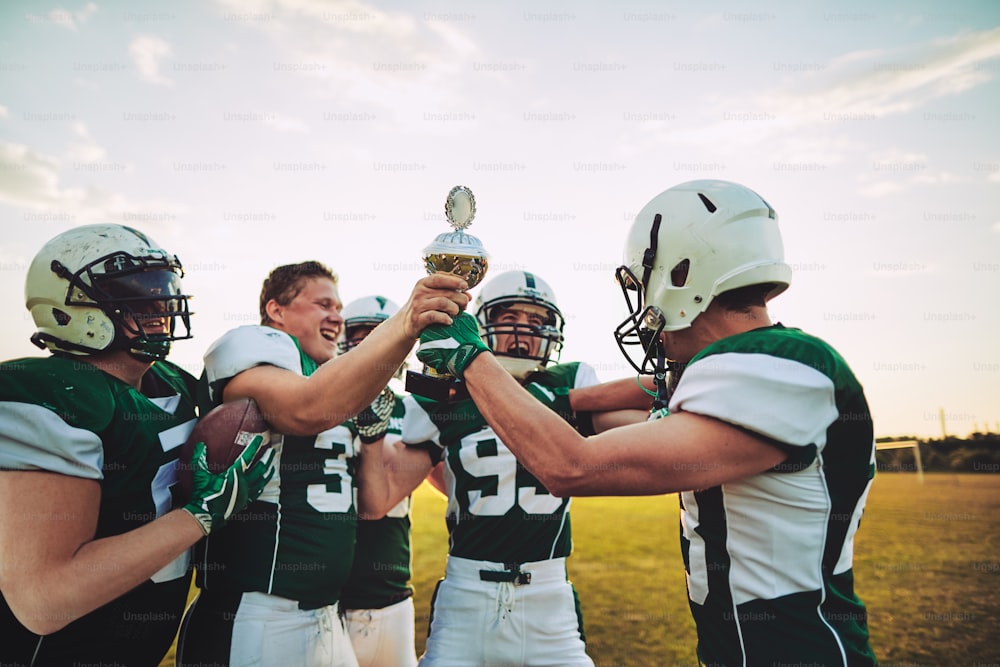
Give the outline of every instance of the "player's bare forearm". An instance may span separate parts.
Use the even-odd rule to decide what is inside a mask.
[[[646,390],[653,391],[653,382],[651,376],[640,376],[636,378],[626,378],[570,390],[569,395],[570,404],[574,411],[581,412],[602,412],[632,409],[650,411],[652,402],[652,398]]]
[[[412,349],[417,336],[423,328],[432,324],[445,324],[467,304],[469,296],[460,290],[468,287],[463,278],[447,274],[434,274],[419,281],[406,305],[397,313],[378,326],[349,354],[339,356],[321,365],[309,378],[272,366],[259,366],[243,371],[228,383],[225,390],[225,400],[247,397],[255,399],[271,425],[280,432],[293,435],[312,435],[337,425],[353,417],[370,404],[385,387]]]
[[[432,487],[440,494],[446,498],[448,494],[445,481],[444,468],[444,463],[442,461],[437,463],[427,476],[426,479],[430,485]]]
[[[594,433],[598,434],[619,427],[645,422],[649,415],[649,409],[624,409],[605,412],[592,413],[591,417]]]
[[[4,557],[0,572],[0,589],[15,615],[30,630],[38,634],[49,634],[118,597],[144,582],[201,538],[203,532],[197,520],[185,511],[177,510],[130,532],[97,540],[93,539],[100,499],[99,482],[50,473],[9,471],[0,474],[0,503],[5,509],[0,515],[0,544],[4,544]]]
[[[432,465],[429,454],[425,450],[407,447],[400,440],[392,443],[384,443],[381,449],[381,457],[378,463],[379,468],[377,472],[380,478],[380,487],[376,495],[371,496],[364,510],[370,515],[361,518],[380,518],[406,498],[416,489],[432,469]]]
[[[384,438],[375,442],[361,445],[361,455],[357,474],[358,492],[358,517],[362,520],[376,520],[382,518],[394,505],[388,504],[389,494],[389,484],[383,459]]]

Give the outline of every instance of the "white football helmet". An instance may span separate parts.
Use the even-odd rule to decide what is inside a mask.
[[[549,284],[533,273],[522,271],[508,271],[498,275],[484,284],[476,300],[476,315],[482,336],[504,368],[514,376],[520,379],[537,370],[544,368],[548,363],[557,361],[561,352],[563,340],[564,319],[557,305],[555,295]],[[508,309],[517,304],[535,310],[543,318],[543,324],[536,326],[530,324],[504,323],[495,321],[499,309]],[[505,349],[498,349],[498,335],[510,336],[511,344]],[[532,345],[528,338],[536,338],[539,342],[537,353],[531,354]]]
[[[79,355],[121,349],[144,361],[166,358],[173,340],[191,338],[188,296],[181,292],[182,267],[180,261],[144,234],[132,228],[115,224],[97,224],[77,227],[58,235],[46,243],[36,255],[29,268],[25,286],[25,300],[36,326],[31,342],[42,348]],[[166,319],[168,327],[165,333],[147,333],[142,324]],[[184,332],[178,331],[178,320],[184,324]]]
[[[354,300],[346,305],[341,312],[344,322],[344,337],[338,344],[340,353],[344,353],[357,345],[361,341],[351,342],[352,329],[359,327],[375,327],[399,311],[399,307],[394,302],[383,296],[377,295],[371,295]]]
[[[617,270],[616,277],[623,291],[630,314],[615,330],[615,337],[626,357],[640,373],[651,373],[661,331],[674,331],[686,328],[723,292],[755,284],[770,284],[774,286],[765,299],[770,299],[786,289],[791,282],[791,268],[784,262],[783,247],[775,210],[755,192],[739,184],[718,180],[696,180],[672,187],[653,198],[638,214],[630,230],[624,251],[624,265]],[[637,364],[625,346],[638,345],[642,347],[643,359]]]

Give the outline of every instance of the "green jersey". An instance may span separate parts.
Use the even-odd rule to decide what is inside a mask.
[[[414,590],[410,584],[411,570],[410,509],[412,499],[408,497],[388,512],[385,517],[374,521],[359,521],[354,563],[350,578],[343,590],[341,602],[344,609],[381,609],[412,596]],[[385,441],[386,445],[400,441],[405,410],[403,398],[397,396]]]
[[[199,585],[207,589],[263,592],[299,601],[304,609],[337,603],[351,567],[355,545],[357,522],[352,473],[355,451],[353,434],[347,425],[340,425],[313,436],[294,436],[272,432],[272,445],[276,450],[276,472],[258,499],[228,521],[225,529],[208,536],[199,555]],[[296,339],[281,331],[267,326],[245,326],[232,330],[213,344],[205,354],[205,377],[211,408],[221,403],[225,384],[240,372],[266,363],[308,377],[318,366],[299,349]]]
[[[193,377],[168,361],[156,361],[143,377],[141,391],[77,357],[56,355],[45,358],[27,358],[0,363],[0,470],[39,470],[98,481],[102,490],[94,539],[123,534],[150,522],[172,509],[172,487],[176,484],[179,450],[196,423]],[[184,605],[189,577],[187,551],[138,588],[45,638],[42,648],[35,647],[39,639],[17,624],[5,603],[0,604],[0,635],[10,638],[5,645],[11,656],[39,650],[42,663],[64,650],[76,656],[89,656],[118,641],[124,655],[136,655],[135,651],[164,654],[176,631]],[[129,630],[129,617],[148,617],[152,610],[161,622]]]
[[[772,664],[875,665],[874,655],[869,647],[866,608],[854,593],[852,563],[854,538],[874,473],[873,423],[861,386],[842,358],[829,345],[800,331],[776,325],[725,338],[705,348],[688,365],[670,401],[670,413],[690,412],[711,417],[759,434],[789,453],[786,461],[767,472],[713,488],[681,494],[682,545],[691,609],[698,629],[700,659],[709,664]]]
[[[520,464],[479,412],[471,399],[447,404],[412,396],[408,399],[402,437],[408,446],[428,447],[433,460],[445,460],[445,477],[449,500],[446,519],[450,537],[450,554],[457,557],[506,563],[525,563],[569,556],[572,548],[569,510],[571,499],[554,497],[538,479]],[[551,367],[528,377],[524,386],[545,405],[570,420],[572,416],[568,395],[570,389],[597,383],[596,375],[590,366],[575,362]]]

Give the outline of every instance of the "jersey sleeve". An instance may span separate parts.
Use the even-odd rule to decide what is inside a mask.
[[[579,362],[575,376],[573,388],[582,388],[598,384],[599,380],[595,370],[592,366],[584,362]]]
[[[222,392],[227,382],[241,372],[260,365],[271,365],[301,374],[300,356],[294,340],[285,332],[266,326],[247,325],[229,331],[209,347],[204,356],[204,372],[207,379],[210,400],[214,406],[221,402]]]
[[[751,431],[783,444],[799,447],[822,443],[827,429],[838,416],[833,383],[825,374],[801,362],[759,353],[726,352],[698,359],[687,367],[668,406],[671,413],[684,411],[711,417]]]
[[[0,400],[0,470],[47,471],[71,476],[98,480],[103,479],[103,445],[99,437],[93,432],[71,426],[48,408],[32,404]]]
[[[432,462],[436,464],[443,457],[444,447],[441,442],[441,432],[427,411],[413,396],[405,396],[403,403],[405,413],[402,420],[401,436],[405,446],[425,449],[430,454]]]

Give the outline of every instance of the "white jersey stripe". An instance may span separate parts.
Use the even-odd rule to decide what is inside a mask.
[[[756,599],[773,599],[793,593],[817,590],[823,586],[821,562],[827,522],[831,504],[819,466],[815,462],[805,470],[795,473],[771,473],[758,475],[737,483],[724,485],[722,489],[728,532],[727,546],[731,559],[730,581],[734,603],[738,605]]]
[[[100,436],[85,429],[70,426],[53,411],[39,405],[10,401],[0,401],[0,420],[4,427],[0,435],[0,470],[42,470],[77,477],[101,480],[103,476],[104,451]]]
[[[683,536],[689,541],[689,555],[690,567],[687,576],[687,586],[690,599],[698,604],[704,604],[709,594],[708,567],[706,560],[706,552],[704,540],[698,532],[700,511],[695,493],[691,492],[685,492],[681,494],[685,511],[681,512],[681,528]]]

